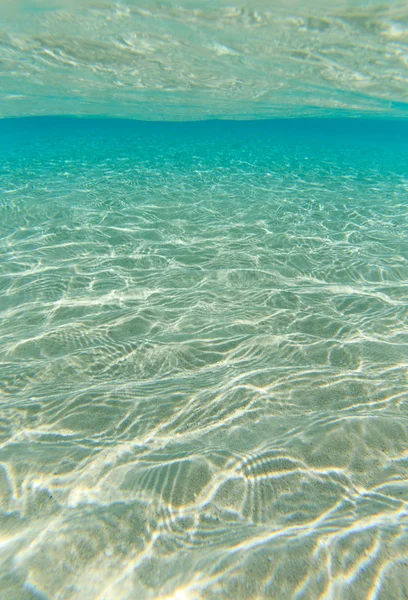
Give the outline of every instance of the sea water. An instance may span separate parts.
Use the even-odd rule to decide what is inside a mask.
[[[406,88],[404,7],[391,4],[307,9],[294,5],[273,9],[157,4],[154,8],[99,2],[67,6],[20,4],[7,8],[7,26],[1,43],[3,100],[0,123],[0,598],[7,600],[224,600],[285,599],[398,600],[408,596],[408,122],[404,120]],[[330,45],[367,74],[366,93],[356,93],[357,79],[329,79],[320,87],[322,72],[308,53],[309,76],[272,61],[273,31],[283,42],[274,46],[278,58],[301,42],[323,55]],[[235,50],[236,56],[217,46],[218,58],[210,66],[208,38]],[[274,96],[272,78],[280,76],[286,91]],[[242,86],[227,87],[240,68]],[[362,35],[347,38],[349,21]],[[335,37],[334,27],[344,27],[345,37]],[[129,83],[121,90],[118,81],[126,73]],[[147,48],[157,40],[157,58]],[[350,50],[366,46],[366,57]],[[310,82],[314,97],[303,92]],[[376,54],[382,68],[367,57]],[[228,72],[226,60],[236,61]]]

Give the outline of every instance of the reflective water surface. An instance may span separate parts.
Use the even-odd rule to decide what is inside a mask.
[[[408,90],[408,3],[392,0],[245,0],[241,2],[198,0],[130,0],[123,2],[108,0],[17,0],[0,5],[0,116],[87,114],[145,119],[258,118],[312,115],[332,115],[333,111],[358,115],[407,116]]]

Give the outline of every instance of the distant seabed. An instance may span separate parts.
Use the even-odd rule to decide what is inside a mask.
[[[8,600],[283,599],[401,600],[408,597],[408,429],[408,124],[401,121],[329,119],[248,122],[150,123],[136,121],[39,118],[0,120],[0,595]]]

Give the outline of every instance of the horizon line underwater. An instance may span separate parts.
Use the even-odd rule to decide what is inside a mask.
[[[408,595],[408,115],[407,6],[393,1],[246,1],[239,5],[196,1],[21,0],[0,8],[0,522],[0,597],[10,600],[404,600]]]

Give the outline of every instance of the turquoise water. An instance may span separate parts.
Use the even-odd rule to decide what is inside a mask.
[[[408,4],[402,0],[243,0],[235,4],[228,0],[179,0],[14,0],[2,3],[0,11],[0,116],[69,115],[119,116],[147,120],[190,120],[210,118],[264,118],[314,116],[343,116],[347,113],[407,118],[408,101]]]
[[[7,119],[0,122],[0,333],[1,339],[0,564],[2,599],[223,599],[406,598],[408,591],[407,431],[408,369],[408,125],[400,122],[360,120],[276,120],[261,122],[143,123],[132,120]]]
[[[0,6],[0,600],[405,600],[408,592],[408,5],[390,0],[245,0],[240,4],[202,0],[16,0]]]

